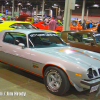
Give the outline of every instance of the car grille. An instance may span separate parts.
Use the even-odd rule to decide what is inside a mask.
[[[93,72],[94,76],[98,76],[97,72],[95,71],[97,70],[93,70]]]

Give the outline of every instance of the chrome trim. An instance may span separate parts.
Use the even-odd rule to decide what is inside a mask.
[[[81,80],[81,84],[83,84],[89,86],[94,86],[100,84],[100,77],[97,77],[99,78],[88,80]]]

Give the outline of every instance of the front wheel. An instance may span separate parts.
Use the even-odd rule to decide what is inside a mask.
[[[47,89],[47,90],[53,94],[58,95],[63,95],[68,91],[70,87],[70,83],[67,76],[64,72],[64,71],[59,68],[52,66],[50,66],[45,70],[44,75],[44,82]]]

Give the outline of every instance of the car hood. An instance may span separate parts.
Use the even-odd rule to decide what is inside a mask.
[[[94,66],[95,64],[95,68],[96,67],[100,66],[100,57],[99,53],[97,53],[90,51],[82,49],[75,48],[75,47],[66,46],[64,47],[58,47],[44,48],[40,49],[40,47],[37,51],[39,50],[40,52],[48,54],[48,55],[56,57],[55,59],[59,57],[60,58],[64,60],[70,61],[74,63],[78,63],[76,62],[83,64],[83,63],[89,65],[87,66],[91,65],[89,66]]]

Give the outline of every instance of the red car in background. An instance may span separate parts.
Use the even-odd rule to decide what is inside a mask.
[[[33,25],[39,29],[48,30],[49,30],[49,27],[46,23],[46,21],[42,21],[34,24],[31,25]],[[63,26],[58,26],[57,24],[57,27],[55,31],[57,31],[61,32],[63,30]]]
[[[46,26],[46,21],[42,21],[34,24],[33,25],[39,29],[48,30],[49,30],[49,26],[47,24]],[[70,30],[82,30],[82,26],[80,24],[80,27],[77,23],[79,22],[71,22],[70,26]],[[57,27],[55,31],[57,31],[62,32],[63,30],[63,25],[59,25],[59,23],[57,23]]]
[[[34,17],[30,17],[29,15],[25,14],[21,15],[15,20],[20,21],[25,21],[33,23]]]

